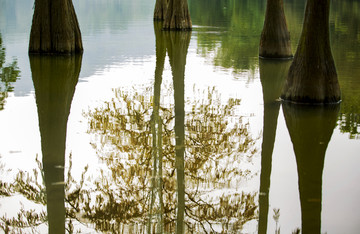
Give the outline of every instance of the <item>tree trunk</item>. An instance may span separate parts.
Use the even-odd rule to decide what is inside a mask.
[[[297,166],[301,209],[302,229],[302,233],[321,233],[321,220],[322,198],[322,176],[326,150],[336,124],[338,113],[340,108],[340,104],[332,105],[315,106],[309,105],[298,105],[290,103],[283,103],[283,110],[286,123],[293,145]]]
[[[154,17],[153,15],[154,20],[159,21],[163,21],[165,18],[167,10],[168,2],[168,0],[156,0],[156,2],[154,12]]]
[[[49,233],[65,233],[65,202],[64,177],[65,155],[66,137],[68,116],[70,112],[71,104],[80,72],[81,62],[81,55],[77,56],[61,57],[30,55],[30,62],[33,81],[35,89],[36,100],[38,111],[39,124],[41,137],[42,158],[47,200],[47,209]]]
[[[290,40],[290,34],[287,27],[286,18],[284,12],[283,4],[283,0],[267,0],[267,4],[264,25],[263,30],[261,36],[259,50],[259,56],[265,58],[291,58],[292,54]]]
[[[81,53],[83,49],[80,29],[72,1],[73,0],[36,0],[30,36],[29,53],[59,54]]]
[[[168,6],[165,19],[164,21],[164,25],[163,29],[166,30],[191,30],[192,28],[192,24],[190,16],[190,12],[189,12],[187,0],[170,0]]]
[[[282,96],[284,100],[301,103],[336,103],[340,101],[341,97],[339,85],[335,66],[330,47],[329,30],[329,20],[330,0],[307,0],[306,9],[302,32],[297,50],[286,81]]]

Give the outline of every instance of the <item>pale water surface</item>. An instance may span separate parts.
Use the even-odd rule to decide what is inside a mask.
[[[159,24],[152,21],[154,0],[73,0],[81,28],[85,50],[82,56],[62,57],[28,56],[27,50],[34,2],[29,0],[1,0],[0,5],[0,183],[0,226],[3,232],[25,233],[70,232],[93,233],[112,232],[119,233],[176,232],[178,223],[183,224],[187,233],[290,233],[300,228],[303,233],[358,233],[360,212],[359,128],[360,118],[360,2],[355,0],[333,0],[330,18],[331,43],[343,97],[341,105],[324,106],[302,106],[281,103],[278,98],[291,61],[278,61],[258,60],[258,47],[265,11],[265,0],[188,0],[194,28],[192,32],[162,32]],[[301,30],[305,1],[284,0],[284,5],[294,53]]]

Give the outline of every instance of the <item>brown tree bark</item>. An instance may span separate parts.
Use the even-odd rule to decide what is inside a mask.
[[[58,54],[62,54],[81,53],[83,49],[80,29],[72,1],[73,0],[36,0],[30,36],[29,53]]]
[[[191,30],[192,28],[192,22],[190,16],[190,12],[189,12],[187,0],[169,0],[168,8],[166,14],[164,21],[163,29],[166,30]]]
[[[331,51],[329,35],[329,22],[330,0],[308,0],[306,6],[305,15],[302,32],[297,50],[286,81],[282,95],[283,100],[301,103],[335,103],[341,101],[341,95],[335,65]]]
[[[165,18],[167,10],[168,2],[168,0],[156,0],[154,12],[154,17],[153,15],[154,20],[159,21],[163,21]]]
[[[283,0],[267,0],[267,4],[263,29],[261,36],[259,50],[259,56],[265,58],[291,58],[292,54],[290,40],[290,34],[287,27],[286,18],[284,12],[283,4]]]

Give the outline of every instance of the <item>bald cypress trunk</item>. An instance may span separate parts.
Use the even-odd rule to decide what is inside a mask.
[[[154,12],[154,20],[163,21],[165,18],[167,10],[168,0],[156,0]]]
[[[341,97],[339,85],[335,66],[330,47],[329,30],[329,20],[330,0],[308,0],[307,2],[302,32],[297,50],[286,81],[282,96],[283,100],[302,103],[335,103],[340,101]]]
[[[192,28],[192,22],[190,16],[190,12],[189,12],[187,0],[169,0],[168,8],[165,16],[163,29],[166,30],[191,30]]]
[[[73,0],[35,0],[35,7],[30,36],[29,53],[40,53],[49,54],[58,53],[62,54],[81,53],[83,49],[80,29],[72,1]]]
[[[261,36],[259,50],[259,56],[266,58],[291,58],[292,54],[290,40],[290,34],[287,27],[286,18],[284,12],[283,4],[283,0],[267,0],[267,4],[264,24],[263,29]]]

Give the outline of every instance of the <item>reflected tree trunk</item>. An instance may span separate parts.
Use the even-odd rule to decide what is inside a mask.
[[[29,47],[29,53],[65,54],[77,53],[81,53],[83,49],[80,29],[77,18],[72,1],[73,0],[35,0],[35,7],[31,29]]]
[[[66,140],[67,123],[70,110],[71,104],[77,82],[79,76],[82,58],[81,55],[77,56],[60,56],[52,57],[48,56],[30,55],[30,62],[37,104],[43,159],[43,167],[46,190],[47,202],[47,208],[49,228],[49,233],[65,233],[65,206],[64,201],[65,197],[64,184],[65,150]]]
[[[288,103],[283,103],[283,109],[287,127],[292,141],[297,163],[298,176],[302,218],[302,233],[321,233],[321,219],[322,197],[322,176],[326,150],[336,124],[338,114],[340,106],[339,104],[334,105],[316,106],[299,105]]]
[[[181,30],[183,31],[192,29],[192,23],[188,6],[187,0],[169,0],[168,6],[164,21],[163,29],[166,30]]]
[[[166,50],[164,37],[164,33],[162,30],[162,22],[154,22],[154,28],[156,40],[156,61],[155,76],[154,85],[153,112],[151,118],[151,127],[153,139],[152,140],[152,149],[153,167],[151,183],[151,197],[149,213],[148,233],[151,233],[152,223],[154,212],[156,213],[156,233],[164,233],[163,206],[163,196],[162,191],[163,187],[162,170],[162,120],[160,114],[160,103],[161,91],[162,77],[164,66],[166,54]],[[157,200],[158,204],[154,204]],[[153,206],[157,206],[156,210]]]
[[[176,233],[180,234],[185,232],[184,228],[185,204],[185,176],[184,169],[185,163],[184,159],[185,147],[185,114],[184,89],[185,69],[187,52],[191,36],[191,32],[166,32],[166,45],[172,70],[174,91],[175,111],[175,135],[176,139],[175,154],[175,162],[177,178],[177,200]]]
[[[154,12],[154,16],[153,17],[155,21],[163,21],[165,18],[167,10],[168,2],[170,0],[156,0]]]
[[[330,0],[307,0],[302,32],[296,53],[292,64],[290,68],[283,92],[282,97],[285,100],[301,103],[335,103],[339,102],[341,98],[340,89],[337,77],[337,73],[331,51],[329,35],[329,22]]]
[[[272,157],[276,134],[278,116],[280,107],[280,103],[279,99],[289,66],[291,62],[287,60],[287,61],[264,60],[260,58],[259,62],[260,72],[260,78],[262,86],[264,106],[263,129],[263,138],[261,154],[261,168],[260,181],[259,204],[259,222],[258,233],[265,234],[267,233],[267,224],[269,204],[269,195],[272,161]]]
[[[263,29],[261,35],[259,50],[259,56],[265,58],[291,58],[292,54],[290,40],[290,34],[288,30],[284,10],[283,4],[283,0],[267,0],[267,4]]]

